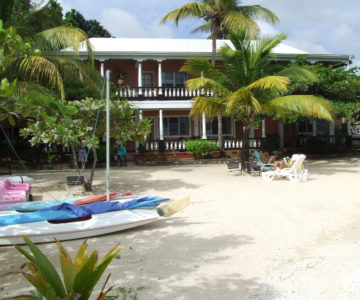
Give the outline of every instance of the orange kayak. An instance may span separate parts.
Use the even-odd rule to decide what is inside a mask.
[[[100,194],[102,195],[97,195],[85,197],[76,201],[72,202],[72,204],[77,205],[83,205],[95,202],[102,201],[106,201],[107,199],[107,195],[105,194]],[[109,196],[110,196],[110,200],[120,199],[125,198],[123,199],[130,198],[134,198],[137,196],[131,193],[110,193]]]

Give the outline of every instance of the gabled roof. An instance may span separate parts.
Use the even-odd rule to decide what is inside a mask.
[[[162,60],[167,59],[188,59],[186,58],[197,56],[210,58],[212,51],[212,41],[208,39],[172,39],[128,38],[91,38],[90,42],[93,48],[94,57],[99,60],[114,59],[133,59],[137,60],[146,59]],[[309,60],[336,62],[347,63],[351,55],[312,54],[282,43],[273,50],[279,60],[286,60],[293,59],[300,54],[308,54]],[[231,46],[230,40],[217,40],[217,49],[220,49],[223,45],[227,44]],[[80,51],[81,56],[86,56],[86,45],[84,44]]]

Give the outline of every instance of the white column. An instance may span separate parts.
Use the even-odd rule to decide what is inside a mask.
[[[141,110],[139,110],[139,120],[142,120],[143,118],[143,111]]]
[[[253,139],[255,135],[254,129],[253,126],[250,128],[249,135],[249,139]],[[254,147],[255,143],[254,144],[254,140],[249,140],[249,145],[250,147]]]
[[[159,136],[160,140],[164,140],[163,129],[163,111],[161,108],[159,111]]]
[[[100,73],[103,78],[104,76],[104,61],[100,61]]]
[[[254,138],[255,134],[253,126],[250,128],[249,134],[249,138]]]
[[[142,93],[142,88],[141,90],[142,84],[142,60],[139,60],[138,63],[138,79],[139,95],[143,94]]]
[[[335,134],[335,127],[334,122],[330,122],[329,125],[329,134],[330,136],[334,136]]]
[[[347,120],[347,135],[351,135],[351,120]]]
[[[206,130],[206,120],[205,113],[202,113],[202,139],[207,139]]]
[[[281,149],[284,148],[284,126],[282,122],[280,120],[278,123],[278,131],[280,143],[280,147]]]
[[[312,134],[313,136],[317,136],[317,123],[315,119],[312,124]]]
[[[330,136],[329,140],[331,143],[335,143],[335,127],[334,122],[329,122],[329,136]]]
[[[265,138],[266,136],[266,126],[265,119],[266,118],[262,119],[262,138]]]
[[[199,122],[198,118],[194,118],[193,120],[194,126],[194,136],[199,136]]]
[[[159,91],[159,95],[162,95],[162,61],[160,60],[158,60],[158,83]]]

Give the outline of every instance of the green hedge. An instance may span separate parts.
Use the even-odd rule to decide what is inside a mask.
[[[199,140],[190,140],[185,142],[185,146],[187,151],[191,153],[196,159],[203,158],[212,158],[214,154],[218,149],[219,151],[219,147],[216,142],[198,139]]]

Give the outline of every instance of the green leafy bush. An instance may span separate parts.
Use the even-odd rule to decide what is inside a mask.
[[[219,151],[219,147],[215,142],[204,140],[199,139],[197,140],[190,140],[185,142],[185,146],[188,152],[190,152],[196,159],[203,158],[212,158],[214,154],[218,149]]]
[[[330,150],[331,146],[328,142],[318,137],[310,137],[306,140],[305,145],[305,151],[306,153],[315,154],[323,154],[328,152],[332,152]]]
[[[264,151],[268,151],[266,152],[271,153],[274,151],[278,150],[280,147],[280,142],[278,137],[269,135],[264,138],[261,138],[261,150]]]

